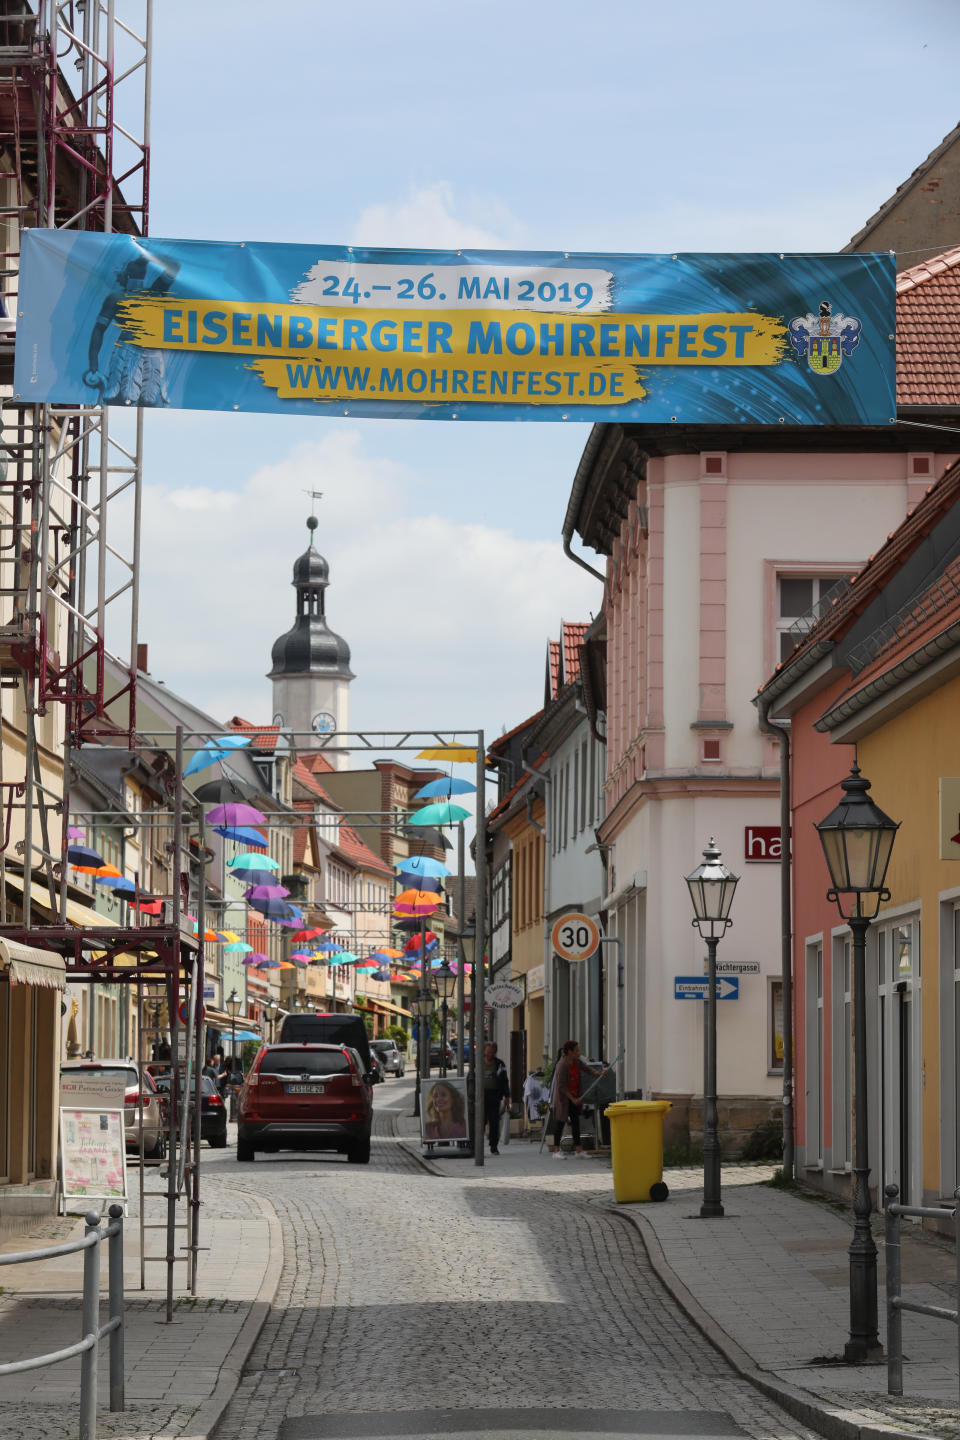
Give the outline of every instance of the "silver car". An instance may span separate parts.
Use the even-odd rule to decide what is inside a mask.
[[[391,1074],[399,1077],[403,1076],[405,1067],[403,1055],[393,1040],[379,1039],[370,1042],[371,1051],[375,1052],[383,1067],[386,1074]]]
[[[103,1076],[122,1079],[124,1086],[124,1120],[126,1148],[128,1152],[140,1152],[140,1097],[142,1094],[143,1136],[143,1150],[146,1158],[162,1159],[166,1152],[166,1138],[160,1096],[152,1076],[147,1070],[143,1071],[143,1085],[141,1090],[139,1073],[135,1062],[123,1059],[99,1059],[95,1060],[67,1060],[61,1066],[61,1074],[75,1076],[78,1072],[93,1079]]]

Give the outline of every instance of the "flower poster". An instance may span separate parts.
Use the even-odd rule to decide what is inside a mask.
[[[122,1111],[60,1107],[60,1116],[63,1200],[82,1199],[126,1200],[127,1193],[124,1115]]]

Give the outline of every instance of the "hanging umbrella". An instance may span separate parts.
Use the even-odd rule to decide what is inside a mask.
[[[74,825],[68,825],[68,839],[86,840],[86,830]]]
[[[257,968],[265,968],[273,964],[268,956],[257,952],[251,952],[242,959],[241,963],[245,966],[251,966]]]
[[[298,966],[305,967],[309,964],[310,956],[302,952],[292,952],[289,958],[297,964]]]
[[[266,818],[261,812],[251,805],[244,803],[229,803],[217,806],[209,812],[207,818],[208,822],[214,826],[242,827],[266,823]]]
[[[450,776],[433,781],[422,787],[415,795],[414,799],[434,798],[441,797],[449,799],[453,794],[466,794],[476,791],[476,786],[471,782]]]
[[[392,979],[389,970],[377,970],[372,976],[373,979],[380,982],[388,982]]]
[[[343,947],[336,943],[331,941],[325,941],[317,947],[317,951],[324,953],[340,953]]]
[[[127,903],[133,909],[143,914],[154,916],[162,914],[163,903],[161,899],[141,894],[138,900],[130,899]]]
[[[103,864],[95,870],[85,873],[91,873],[95,876],[122,878],[120,870],[114,866],[107,864]]]
[[[274,884],[251,886],[245,892],[244,898],[248,900],[280,899],[289,896],[290,892],[285,886]]]
[[[336,959],[335,964],[349,964],[356,963],[360,957],[349,951],[343,951]]]
[[[421,937],[418,932],[408,940],[404,947],[404,953],[409,953],[420,949],[421,942]],[[427,930],[424,937],[427,945],[438,942],[438,936],[433,932]]]
[[[278,899],[249,900],[248,904],[266,918],[279,921],[293,919],[289,908],[282,899]]]
[[[228,863],[228,869],[233,873],[248,867],[275,870],[279,870],[279,863],[271,857],[253,853],[242,853],[232,858]]]
[[[205,943],[219,943],[219,937],[217,933],[208,929],[204,929],[203,939]],[[199,935],[199,930],[197,926],[193,926],[193,933],[196,939]]]
[[[253,736],[224,735],[210,745],[199,750],[193,755],[184,771],[184,777],[191,775],[213,764],[229,755],[231,751],[250,745]]]
[[[278,963],[278,968],[285,970],[295,970],[296,966],[290,961],[282,961]]]
[[[248,954],[253,952],[253,947],[241,941],[235,941],[224,946],[224,953],[239,953]]]
[[[462,807],[448,802],[439,802],[426,806],[410,815],[407,820],[408,825],[439,825],[452,824],[470,818],[470,812]]]
[[[435,913],[441,898],[433,892],[405,891],[402,895],[397,897],[393,904],[393,914],[404,918],[417,917],[423,917]]]
[[[254,786],[231,775],[225,775],[217,779],[205,782],[193,791],[194,798],[206,804],[251,803],[258,793]]]
[[[477,756],[476,748],[451,744],[447,744],[434,747],[429,747],[418,753],[416,758],[421,759],[439,761],[448,761],[456,763],[476,762]]]
[[[77,845],[68,847],[67,854],[68,863],[74,868],[81,869],[86,873],[91,873],[104,865],[103,857],[98,852],[91,848]]]
[[[450,870],[441,862],[425,856],[412,856],[404,859],[398,867],[398,873],[415,875],[421,878],[440,878],[450,875]]]
[[[101,870],[94,878],[94,883],[107,886],[113,891],[127,891],[134,892],[136,888],[134,882],[120,875],[113,875],[109,873],[105,873]]]
[[[252,869],[245,869],[241,872],[227,872],[241,884],[250,886],[269,885],[276,882],[276,873],[268,869]]]
[[[241,938],[239,934],[231,930],[225,929],[221,929],[216,932],[220,939],[229,944],[240,942]]]
[[[403,833],[405,837],[423,846],[448,851],[453,849],[452,843],[446,836],[441,826],[430,826],[408,823],[403,826]]]
[[[255,849],[260,848],[266,851],[267,841],[259,832],[248,827],[229,825],[214,825],[215,832],[226,838]]]
[[[307,941],[319,937],[324,933],[322,929],[316,928],[302,928],[297,930],[291,938],[296,942],[303,941]]]

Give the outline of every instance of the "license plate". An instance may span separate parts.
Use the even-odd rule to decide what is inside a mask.
[[[285,1090],[287,1094],[323,1094],[325,1086],[321,1084],[294,1084],[285,1086]]]

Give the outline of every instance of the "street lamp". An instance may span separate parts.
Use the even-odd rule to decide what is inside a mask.
[[[279,1008],[278,1004],[272,1000],[267,1000],[264,1004],[263,1009],[265,1018],[270,1028],[270,1040],[273,1041],[275,1037],[275,1023]]]
[[[841,915],[851,928],[854,970],[854,1108],[855,1112],[854,1195],[854,1234],[849,1250],[850,1334],[843,1354],[848,1363],[860,1363],[883,1353],[878,1334],[877,1293],[877,1251],[870,1225],[868,1106],[865,997],[866,933],[882,902],[891,898],[884,884],[898,825],[867,796],[870,786],[854,762],[850,776],[841,783],[844,795],[835,809],[816,826],[832,882],[826,898],[836,902]]]
[[[425,1044],[429,1053],[429,1022],[434,1009],[434,1000],[431,995],[422,992],[411,999],[411,1011],[417,1021],[418,1049],[414,1117],[418,1117],[420,1113],[422,1062],[422,1048]],[[425,1029],[427,1034],[426,1043],[424,1039]]]
[[[693,924],[707,944],[708,960],[704,1057],[704,1197],[700,1212],[702,1218],[722,1217],[724,1213],[721,1197],[721,1158],[718,1129],[716,1061],[716,955],[718,942],[731,923],[729,914],[738,880],[720,861],[720,852],[712,837],[703,853],[703,862],[686,879],[695,914]]]
[[[457,987],[458,977],[450,968],[448,961],[445,958],[440,967],[432,973],[432,984],[434,993],[441,1004],[441,1060],[440,1072],[444,1077],[447,1071],[446,1060],[446,1047],[448,1007]]]
[[[243,1004],[234,987],[225,1002],[225,1007],[231,1020],[231,1077],[228,1082],[230,1086],[230,1121],[236,1120],[236,1088],[233,1082],[232,1077],[236,1067],[236,1021]]]

